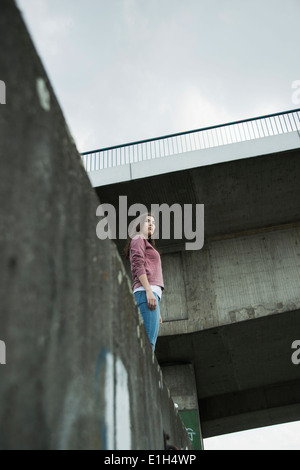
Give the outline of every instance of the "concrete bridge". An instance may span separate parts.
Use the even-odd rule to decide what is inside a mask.
[[[128,206],[137,202],[149,206],[153,204],[204,204],[204,244],[201,250],[185,251],[185,239],[156,240],[161,252],[165,286],[161,304],[163,321],[158,342],[156,354],[174,398],[182,412],[190,411],[200,417],[199,433],[206,437],[300,419],[300,367],[292,362],[292,343],[300,338],[300,151],[300,109],[291,111],[163,137],[85,153],[82,158],[91,182],[102,203],[111,203],[118,210],[119,196],[128,196]],[[115,240],[122,257],[124,240]],[[123,256],[123,260],[130,277],[129,266]]]
[[[6,84],[7,98],[0,115],[0,148],[2,156],[0,179],[1,208],[0,241],[1,354],[0,363],[0,449],[44,449],[163,450],[172,444],[181,449],[191,449],[190,437],[201,448],[201,436],[206,437],[252,427],[299,419],[299,366],[292,361],[292,344],[299,344],[299,168],[299,110],[117,147],[82,156],[89,176],[83,167],[51,85],[14,1],[2,0],[0,7],[0,44],[1,80]],[[124,241],[98,240],[95,233],[95,214],[99,201],[110,202],[117,208],[119,195],[128,195],[128,203],[205,204],[205,236],[203,248],[197,251],[185,251],[185,239],[162,240],[160,244],[166,287],[162,304],[163,323],[155,357],[149,345],[121,257]],[[16,78],[22,76],[22,88]]]

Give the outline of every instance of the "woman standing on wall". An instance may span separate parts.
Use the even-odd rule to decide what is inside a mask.
[[[151,213],[141,215],[139,224],[136,227],[135,236],[129,237],[125,249],[125,257],[130,259],[132,278],[133,282],[132,287],[137,303],[144,321],[145,327],[151,344],[154,351],[159,329],[159,325],[162,321],[160,313],[160,301],[164,287],[160,255],[155,247],[155,240],[152,238],[155,231],[155,220]]]

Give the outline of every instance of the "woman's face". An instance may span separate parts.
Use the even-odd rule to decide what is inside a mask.
[[[153,216],[147,216],[141,231],[147,239],[148,237],[153,235],[155,230],[155,221]]]

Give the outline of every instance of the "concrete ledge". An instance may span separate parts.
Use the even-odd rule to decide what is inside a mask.
[[[1,301],[0,338],[6,345],[6,364],[0,366],[0,449],[103,449],[114,450],[165,449],[164,431],[170,436],[169,443],[181,448],[191,448],[190,440],[171,399],[147,336],[122,262],[114,243],[109,240],[101,241],[96,238],[96,211],[99,201],[90,183],[51,86],[14,2],[10,0],[2,0],[0,6],[0,50],[1,76],[7,86],[7,104],[1,107],[0,122],[0,152],[2,156],[0,179],[0,258],[0,297]]]

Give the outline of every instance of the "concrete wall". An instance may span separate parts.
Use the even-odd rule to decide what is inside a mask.
[[[235,236],[218,240],[208,240],[201,251],[187,251],[165,254],[162,258],[163,270],[168,282],[169,289],[165,291],[162,306],[162,317],[166,321],[160,330],[160,336],[191,332],[261,317],[273,314],[296,310],[300,307],[299,281],[300,269],[300,225],[296,223],[288,227],[273,227],[269,230],[258,230],[242,236]],[[185,295],[181,297],[181,305],[172,294],[172,287],[181,284],[185,290]],[[168,313],[173,311],[173,317]]]
[[[0,339],[5,344],[6,364],[0,364],[0,449],[164,449],[164,431],[170,435],[169,443],[181,448],[191,447],[190,441],[172,401],[147,337],[125,270],[114,243],[109,240],[101,241],[96,238],[96,209],[99,202],[86,174],[50,84],[13,0],[2,0],[0,6],[0,48],[1,78],[6,84],[7,97],[6,106],[1,106],[0,123],[0,148],[1,162],[0,185],[0,296],[1,300]]]
[[[201,429],[198,404],[197,389],[193,364],[181,364],[179,365],[169,365],[162,368],[164,378],[169,389],[174,402],[177,407],[182,420],[184,423],[194,447],[197,450],[203,449],[203,441]]]

